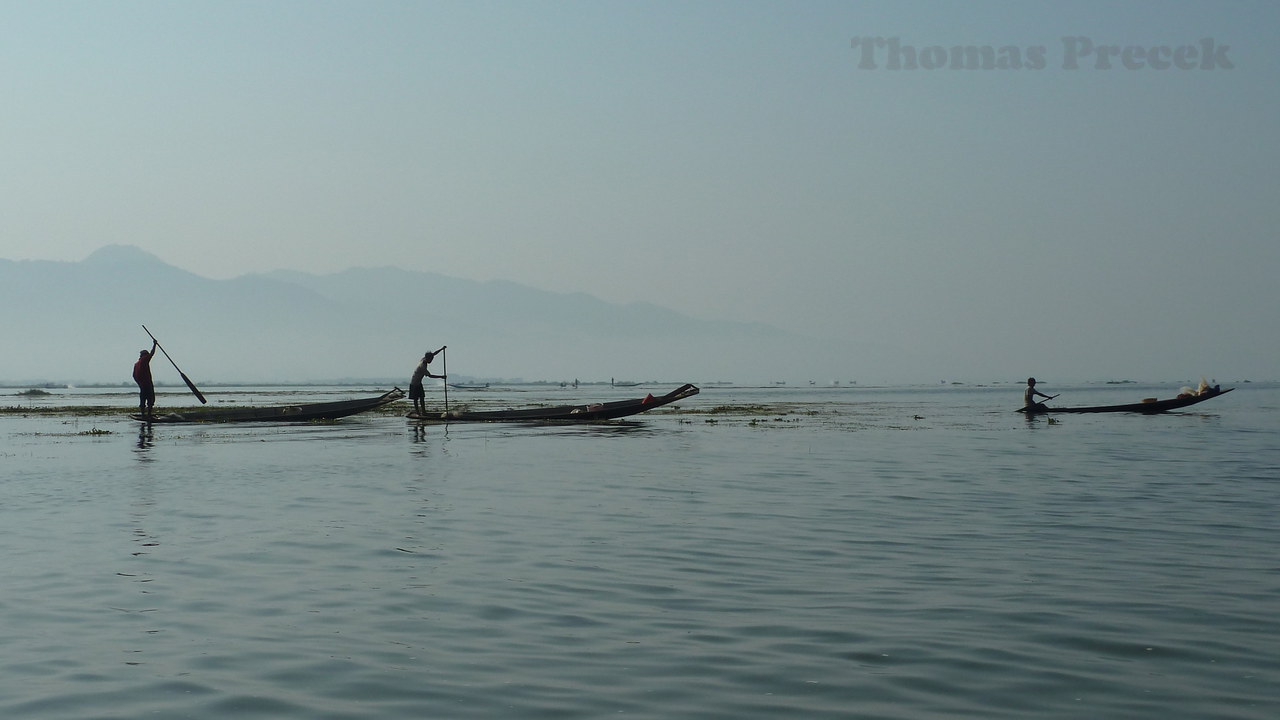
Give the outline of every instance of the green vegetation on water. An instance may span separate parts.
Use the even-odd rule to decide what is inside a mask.
[[[42,407],[20,406],[0,407],[0,415],[39,416],[45,417],[50,416],[117,416],[131,412],[123,408],[112,406],[60,406]]]

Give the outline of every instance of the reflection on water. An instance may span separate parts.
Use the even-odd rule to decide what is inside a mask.
[[[427,426],[423,423],[410,423],[410,429],[412,433],[412,438],[414,443],[421,443],[425,441],[427,436]]]
[[[512,423],[508,422],[472,423],[408,422],[409,436],[414,444],[425,442],[430,438],[437,438],[466,440],[471,438],[573,436],[604,438],[611,437],[634,437],[662,432],[648,422],[629,420],[615,420],[606,422],[574,423],[550,421]]]
[[[154,431],[151,423],[145,422],[139,422],[138,437],[136,447],[139,451],[138,458],[144,461],[150,460],[149,454],[146,451],[150,449],[154,442]]]

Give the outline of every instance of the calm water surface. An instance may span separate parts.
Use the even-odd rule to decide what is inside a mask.
[[[1252,383],[1186,412],[1154,417],[1106,415],[1027,419],[1016,413],[1021,388],[785,389],[708,388],[673,411],[597,426],[415,426],[394,415],[359,416],[330,424],[143,427],[116,414],[0,415],[0,529],[8,565],[0,594],[0,718],[599,718],[1228,718],[1270,720],[1280,716],[1280,508],[1280,388]],[[636,390],[451,392],[451,401],[502,406],[612,399]],[[1073,405],[1170,396],[1177,388],[1097,387],[1069,388]],[[0,405],[132,404],[133,396],[84,393]],[[326,400],[335,390],[259,390],[262,401],[309,394]]]

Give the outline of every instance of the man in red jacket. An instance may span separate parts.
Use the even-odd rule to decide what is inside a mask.
[[[153,341],[153,346],[150,351],[144,350],[140,351],[140,355],[133,368],[133,378],[139,387],[140,414],[151,415],[155,401],[155,391],[151,373],[150,364],[159,343]]]

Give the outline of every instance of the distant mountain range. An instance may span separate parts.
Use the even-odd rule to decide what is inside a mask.
[[[321,276],[283,270],[216,281],[179,269],[134,246],[111,245],[78,262],[0,260],[0,333],[7,349],[0,356],[0,382],[130,383],[130,369],[139,349],[151,346],[142,325],[152,330],[175,361],[195,382],[324,382],[342,380],[397,380],[403,385],[423,352],[447,344],[450,377],[591,382],[614,378],[638,381],[759,381],[810,376],[821,345],[767,325],[700,320],[651,304],[611,304],[583,293],[549,293],[510,282],[479,282],[393,268],[362,268]],[[161,355],[153,365],[158,382],[179,382],[177,374]]]

